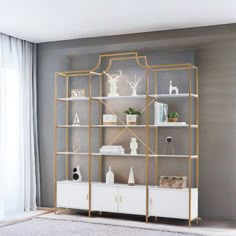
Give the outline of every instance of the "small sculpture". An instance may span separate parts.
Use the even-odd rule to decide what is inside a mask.
[[[129,81],[126,77],[126,80],[129,84],[132,89],[132,96],[137,96],[137,87],[139,83],[141,80],[142,76],[137,78],[136,73],[135,75],[135,80],[133,81]]]
[[[179,94],[179,90],[178,90],[177,86],[172,86],[172,81],[170,81],[169,90],[169,94],[175,94]],[[174,92],[175,93],[173,93],[173,92]]]
[[[131,166],[129,174],[128,183],[128,185],[133,186],[135,183],[133,170],[132,166]]]
[[[79,165],[75,168],[73,168],[73,173],[74,171],[73,176],[73,181],[76,181],[81,182],[82,180],[82,176],[80,170],[80,166]]]
[[[138,144],[136,140],[136,138],[131,138],[130,146],[131,152],[130,154],[133,155],[137,155],[137,152]]]
[[[108,80],[110,87],[110,93],[107,95],[110,97],[115,96],[119,96],[119,94],[117,92],[117,82],[119,82],[119,79],[122,75],[122,71],[119,71],[119,74],[111,75],[107,73],[104,70],[104,74],[108,76],[107,77],[110,79]]]
[[[114,184],[114,174],[111,170],[111,166],[109,166],[109,170],[106,174],[106,184]]]
[[[76,113],[74,118],[73,125],[75,126],[79,126],[80,125],[80,121],[77,113]]]
[[[171,136],[167,136],[165,140],[165,143],[163,153],[166,155],[174,155],[174,147],[173,138]]]

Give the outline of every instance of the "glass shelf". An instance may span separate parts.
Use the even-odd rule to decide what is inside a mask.
[[[138,95],[136,96],[111,96],[91,97],[91,100],[104,100],[121,99],[142,99],[146,98],[146,95]],[[154,99],[159,98],[185,98],[189,97],[189,94],[187,93],[183,93],[181,94],[149,94],[148,96]],[[88,101],[89,99],[89,97],[71,97],[67,98],[58,98],[55,100],[64,102],[71,101]],[[192,92],[191,97],[197,98],[198,96],[197,94],[193,94]]]
[[[146,125],[91,125],[91,128],[127,128],[146,128]],[[188,124],[180,125],[165,124],[163,124],[158,125],[149,125],[149,128],[165,127],[166,128],[188,128],[189,126]],[[57,125],[57,128],[89,128],[89,125]],[[192,126],[191,124],[191,128],[197,128],[198,126],[193,124]]]
[[[136,155],[126,154],[102,153],[91,153],[92,156],[112,156],[135,157],[146,157],[146,154],[138,154]],[[189,156],[187,155],[171,155],[157,154],[159,155],[153,154],[149,154],[149,157],[153,157],[170,158],[189,158]],[[89,153],[81,152],[83,153],[67,152],[57,152],[57,155],[77,155],[84,156],[89,155]],[[197,157],[197,155],[193,155],[192,154],[191,159],[196,159]]]

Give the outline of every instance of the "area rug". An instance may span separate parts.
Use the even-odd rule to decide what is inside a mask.
[[[134,227],[120,226],[105,224],[87,222],[83,222],[68,220],[62,220],[42,218],[33,218],[33,219],[18,223],[6,226],[0,228],[0,235],[3,236],[75,236],[73,235],[80,236],[195,236],[201,234],[196,234],[177,232],[171,232],[153,229],[147,229]]]

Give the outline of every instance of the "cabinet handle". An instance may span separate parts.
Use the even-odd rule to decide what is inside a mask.
[[[88,194],[86,194],[86,198],[88,201]]]
[[[117,203],[117,196],[115,196],[115,203]]]
[[[152,205],[152,198],[150,198],[150,205]]]
[[[122,201],[122,197],[120,195],[120,204]]]

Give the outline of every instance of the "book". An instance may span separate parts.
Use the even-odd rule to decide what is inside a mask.
[[[105,145],[104,147],[103,145],[101,149],[100,147],[100,153],[105,154],[124,154],[125,152],[124,153],[124,148],[121,146],[109,145]]]
[[[185,122],[162,122],[157,125],[159,126],[184,126],[188,124]]]
[[[157,125],[163,122],[168,122],[168,105],[164,103],[155,102],[154,105],[154,125]]]

